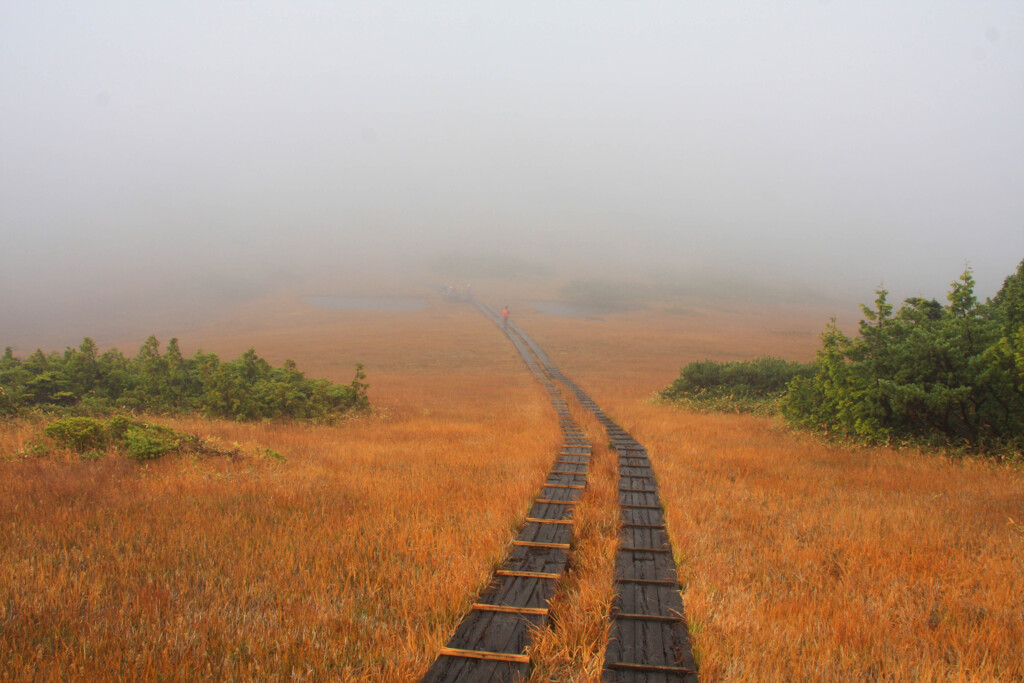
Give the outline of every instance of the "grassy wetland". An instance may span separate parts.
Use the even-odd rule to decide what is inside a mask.
[[[420,681],[467,613],[488,613],[466,629],[509,644],[510,664],[532,665],[529,683],[598,683],[603,665],[693,678],[674,602],[681,597],[702,681],[1024,681],[1024,26],[1020,0],[760,3],[537,3],[301,2],[4,2],[0,22],[0,681],[209,680]],[[565,543],[514,541],[525,521],[546,478],[559,457],[561,410],[497,327],[462,299],[469,285],[476,299],[510,315],[588,399],[565,396],[593,448],[564,573],[501,570],[513,580],[473,602],[512,547],[556,551],[560,571]],[[526,639],[515,614],[547,616],[551,628]],[[759,374],[797,373],[793,385],[748,381],[751,360]],[[486,603],[495,594],[524,596],[531,605]],[[538,590],[537,583],[559,581],[547,609]]]
[[[910,450],[841,447],[789,430],[771,418],[697,413],[656,404],[650,398],[682,363],[705,358],[707,344],[715,344],[723,361],[771,354],[798,359],[813,358],[815,323],[802,315],[779,317],[753,314],[717,320],[710,314],[682,319],[639,313],[589,324],[589,346],[571,323],[539,316],[529,322],[539,343],[606,411],[648,448],[659,480],[683,586],[684,603],[703,680],[1016,680],[1024,676],[1024,580],[1018,570],[1024,561],[1024,474],[1020,467]],[[601,363],[609,357],[622,359],[620,363]]]
[[[38,423],[9,419],[0,428],[0,670],[7,679],[173,678],[414,680],[423,674],[502,555],[555,457],[560,437],[546,396],[493,325],[468,306],[436,300],[423,310],[396,312],[324,310],[283,298],[271,300],[183,337],[182,345],[232,356],[251,346],[276,363],[292,357],[309,376],[345,382],[357,360],[365,364],[373,413],[328,425],[275,421],[241,423],[184,416],[148,418],[221,445],[230,455],[172,456],[142,464],[114,456],[85,461],[71,451],[19,457],[41,428]],[[846,448],[786,429],[772,417],[696,414],[652,400],[686,362],[711,357],[727,360],[765,355],[810,360],[824,319],[818,312],[688,310],[685,314],[654,308],[586,318],[555,317],[513,305],[518,320],[568,375],[650,451],[663,496],[702,680],[1012,680],[1024,676],[1024,526],[1024,474],[1015,466],[906,450]],[[534,680],[598,681],[602,664],[616,534],[615,459],[595,421],[575,410],[596,445],[590,484],[580,508],[571,571],[552,603],[552,628],[533,642]]]
[[[364,355],[374,369],[376,414],[330,426],[277,423],[238,423],[187,418],[164,420],[170,426],[243,448],[236,458],[167,458],[141,466],[125,459],[81,460],[72,453],[46,458],[5,458],[0,462],[2,497],[0,670],[10,679],[93,679],[97,677],[274,678],[338,676],[348,680],[408,680],[421,673],[504,549],[554,456],[559,440],[545,396],[499,342],[489,322],[467,309],[385,324],[374,330],[376,346],[392,349]],[[4,425],[0,448],[6,457],[23,449],[35,427],[14,421]],[[260,456],[263,447],[279,452],[286,460]],[[452,348],[469,344],[473,350],[464,355]],[[420,368],[419,374],[402,369],[406,362]]]

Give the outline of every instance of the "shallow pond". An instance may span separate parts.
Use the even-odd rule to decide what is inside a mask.
[[[366,310],[394,312],[399,311],[413,311],[427,308],[428,304],[426,298],[416,297],[381,297],[359,296],[304,296],[303,301],[319,307],[340,310]]]

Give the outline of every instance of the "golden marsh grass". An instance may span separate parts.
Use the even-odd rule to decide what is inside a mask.
[[[224,423],[191,418],[166,422],[246,449],[245,458],[167,459],[144,466],[110,458],[88,463],[70,457],[0,459],[0,669],[6,679],[184,678],[414,680],[424,672],[502,555],[555,457],[560,437],[547,397],[491,323],[466,306],[443,304],[404,314],[325,311],[280,299],[183,338],[181,346],[233,357],[250,346],[275,363],[291,356],[309,374],[347,382],[355,360],[366,363],[376,414],[330,426]],[[811,359],[828,312],[734,313],[695,309],[684,315],[650,311],[587,319],[562,319],[521,311],[516,319],[605,411],[648,448],[661,486],[683,586],[684,602],[704,680],[1021,680],[1024,657],[1024,476],[1019,469],[910,451],[846,449],[787,431],[771,419],[690,413],[649,401],[689,360],[747,358],[769,352],[792,359]],[[577,410],[595,445],[590,487],[580,507],[572,571],[551,607],[554,627],[533,644],[534,680],[597,681],[602,662],[615,535],[615,464],[596,424]],[[0,426],[0,452],[9,456],[29,444],[39,426],[16,422]],[[258,455],[264,447],[283,453],[286,463]]]

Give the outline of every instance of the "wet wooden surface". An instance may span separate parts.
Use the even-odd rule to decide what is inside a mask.
[[[607,682],[640,683],[690,683],[699,680],[685,621],[676,568],[654,472],[645,449],[623,430],[606,418],[605,426],[619,459],[620,534],[614,572],[615,596],[612,607],[610,632],[602,678]]]
[[[568,405],[525,341],[510,328],[506,333],[549,394],[557,415],[563,442],[547,477],[527,515],[527,520],[513,542],[509,554],[498,569],[422,680],[431,683],[470,682],[493,683],[517,680],[526,676],[529,670],[528,661],[493,661],[504,656],[521,659],[533,633],[548,623],[547,607],[567,566],[572,537],[574,504],[582,497],[590,461],[591,446],[584,433],[571,417]]]
[[[610,617],[611,623],[602,680],[608,683],[696,683],[698,676],[685,619],[677,572],[654,471],[645,448],[607,416],[594,401],[572,382],[559,374],[558,379],[566,384],[582,405],[593,413],[606,430],[610,445],[618,456],[620,525],[619,544],[616,554],[613,579],[615,591]]]
[[[563,435],[563,447],[508,557],[477,601],[481,607],[491,605],[536,609],[546,607],[567,564],[573,526],[554,522],[572,521],[573,503],[581,498],[590,458],[590,443],[572,419],[567,404],[558,392],[556,381],[566,386],[584,408],[592,412],[607,432],[610,445],[618,456],[620,529],[613,576],[615,592],[610,616],[611,624],[602,678],[605,683],[696,683],[698,676],[685,619],[676,566],[654,471],[645,448],[603,413],[599,406],[556,368],[540,347],[511,321],[504,330],[551,396]],[[448,648],[487,653],[523,653],[532,630],[546,624],[547,614],[491,612],[481,608],[469,612],[448,644]],[[513,681],[528,675],[528,662],[500,662],[441,654],[424,681]],[[501,327],[503,321],[487,307],[477,303],[477,307]],[[517,574],[548,574],[543,577]]]

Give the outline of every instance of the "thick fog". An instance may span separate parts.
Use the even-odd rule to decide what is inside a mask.
[[[1019,2],[537,2],[517,3],[263,2],[1,2],[0,25],[0,348],[11,340],[31,344],[47,330],[68,329],[67,343],[137,316],[181,315],[212,302],[234,302],[289,288],[301,294],[309,273],[373,271],[384,281],[444,255],[506,254],[538,263],[557,275],[629,281],[648,277],[744,279],[860,301],[881,283],[899,293],[941,297],[967,264],[975,270],[980,295],[991,295],[1024,255],[1024,10]]]

